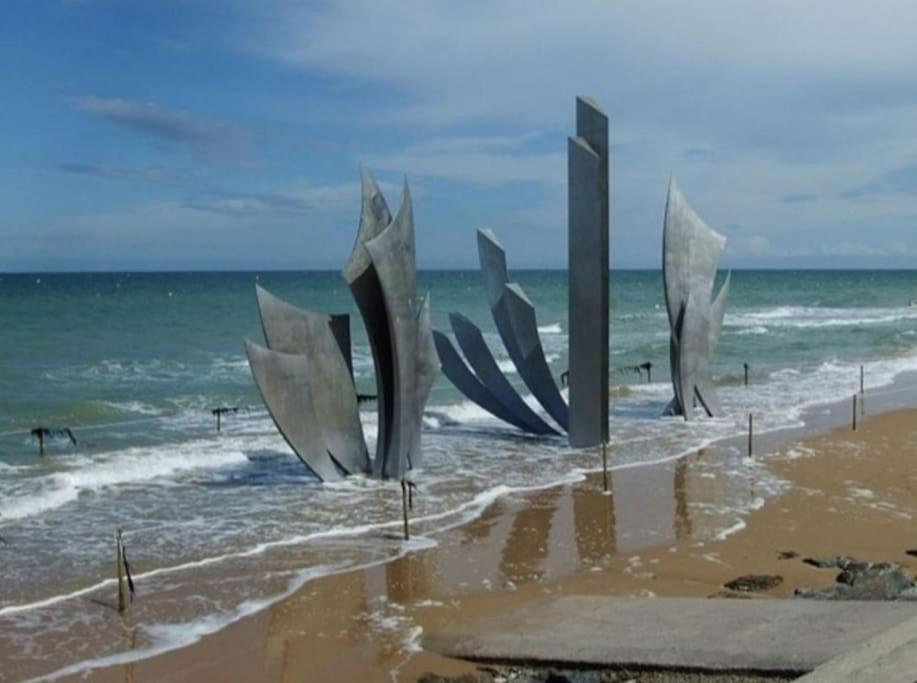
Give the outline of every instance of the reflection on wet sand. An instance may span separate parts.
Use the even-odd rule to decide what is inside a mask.
[[[244,620],[182,651],[195,665],[186,678],[167,670],[173,681],[227,670],[227,661],[238,659],[238,671],[260,679],[289,681],[308,680],[387,680],[393,669],[401,671],[401,680],[410,680],[426,668],[460,673],[467,664],[447,661],[418,649],[421,629],[458,618],[464,613],[511,609],[534,594],[556,591],[562,580],[602,570],[605,576],[638,579],[627,561],[635,554],[707,535],[732,523],[722,510],[747,501],[752,492],[747,478],[733,463],[723,462],[719,451],[712,449],[663,465],[613,470],[610,480],[610,495],[603,494],[601,477],[587,477],[583,482],[501,497],[474,522],[434,535],[438,546],[365,568],[311,581],[294,595],[260,614]],[[315,547],[307,563],[333,562],[344,546]],[[136,663],[136,673],[155,679],[161,657]],[[348,543],[391,544],[390,550],[397,549],[397,540],[366,537]],[[124,669],[114,681],[133,674]]]
[[[614,493],[616,484],[617,473],[611,472],[609,476],[609,495],[575,496],[573,502],[576,548],[580,563],[584,565],[598,565],[617,551],[615,501]]]
[[[538,581],[543,578],[546,570],[545,563],[549,553],[548,539],[554,518],[559,508],[558,503],[566,486],[537,492],[529,498],[527,506],[517,506],[513,516],[512,528],[503,545],[501,552],[501,561],[499,567],[501,578],[517,584],[526,581]]]
[[[676,462],[673,483],[675,501],[674,530],[676,540],[681,540],[690,536],[692,528],[691,518],[690,520],[686,485],[687,471],[687,459],[682,458]],[[698,458],[702,457],[704,451],[700,450],[697,455]]]

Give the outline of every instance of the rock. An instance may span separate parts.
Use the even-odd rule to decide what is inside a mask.
[[[858,581],[888,574],[896,571],[900,573],[899,566],[886,563],[880,563],[858,562],[854,561],[846,564],[841,567],[842,571],[837,575],[837,582],[849,585],[855,585]]]
[[[778,575],[745,575],[737,578],[724,584],[726,588],[734,591],[747,593],[754,592],[766,591],[776,587],[782,584],[783,578]]]
[[[897,595],[895,599],[899,601],[917,601],[917,586],[912,585],[903,590]]]
[[[833,567],[842,569],[837,577],[838,585],[824,589],[798,589],[795,593],[796,597],[829,600],[895,600],[904,592],[915,588],[910,580],[898,565],[891,563],[858,562],[854,558],[840,557],[833,560],[823,561],[818,566],[826,568]],[[916,595],[903,599],[917,599]]]
[[[908,555],[917,557],[917,549],[909,549],[904,552]]]
[[[491,675],[487,673],[477,674],[468,673],[455,677],[448,677],[439,675],[432,672],[426,672],[417,679],[418,683],[490,683],[494,680]]]
[[[748,593],[743,593],[726,590],[722,590],[708,596],[709,599],[754,599],[754,596]]]
[[[818,568],[842,568],[852,562],[856,562],[855,558],[848,556],[839,556],[834,558],[811,558],[807,557],[802,560],[805,563]]]
[[[783,560],[794,559],[799,557],[799,553],[795,551],[779,551],[778,554],[778,559]]]
[[[817,600],[849,600],[854,599],[851,595],[850,586],[838,585],[822,589],[798,588],[794,590],[794,598]]]

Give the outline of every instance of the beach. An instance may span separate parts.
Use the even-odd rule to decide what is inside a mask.
[[[786,443],[761,461],[748,462],[748,468],[766,467],[788,484],[782,492],[748,515],[741,527],[724,534],[714,519],[722,491],[713,463],[719,456],[714,450],[701,451],[671,464],[613,472],[612,495],[603,494],[601,475],[593,474],[579,482],[501,499],[490,505],[479,519],[437,535],[438,545],[377,566],[314,580],[288,598],[189,647],[143,661],[94,671],[93,680],[311,680],[414,680],[427,671],[449,676],[476,670],[470,663],[447,659],[423,650],[423,634],[468,619],[514,609],[545,595],[696,596],[744,595],[724,588],[729,581],[748,574],[781,576],[780,585],[749,595],[755,599],[790,599],[796,589],[834,585],[837,571],[815,568],[802,559],[853,555],[857,560],[898,563],[913,577],[917,559],[905,552],[917,546],[912,527],[917,508],[917,476],[912,465],[917,446],[917,410],[888,412],[861,422],[855,433],[846,425],[820,435]],[[130,633],[130,614],[125,621],[125,635]]]
[[[241,654],[221,675],[278,678],[287,660],[321,680],[345,664],[373,680],[393,674],[406,681],[424,670],[464,670],[467,666],[421,652],[423,635],[470,604],[478,611],[599,577],[613,577],[606,592],[665,594],[663,580],[645,581],[649,549],[687,548],[736,538],[755,515],[797,486],[771,463],[771,451],[850,422],[850,402],[864,366],[867,416],[917,406],[913,325],[917,310],[899,305],[913,286],[911,272],[735,273],[730,308],[712,369],[725,415],[689,421],[660,417],[673,392],[667,371],[668,333],[658,271],[617,272],[612,327],[611,496],[590,495],[601,484],[599,451],[571,449],[562,437],[530,438],[488,416],[439,377],[423,417],[424,466],[417,473],[410,542],[402,541],[400,485],[359,476],[323,486],[295,458],[260,403],[239,339],[260,335],[252,287],[257,282],[306,308],[344,310],[353,304],[337,273],[101,274],[6,278],[0,284],[0,316],[9,322],[2,373],[24,391],[0,399],[0,562],[0,680],[24,680],[41,676],[123,676],[124,667],[178,677]],[[555,377],[567,366],[566,298],[562,272],[519,272],[519,279],[539,305],[539,334]],[[500,348],[476,272],[421,272],[435,301],[434,326],[445,327],[451,309],[483,324],[487,343]],[[122,527],[138,593],[122,620],[115,611],[115,536]],[[50,441],[42,457],[28,434],[32,415],[45,415],[49,425],[72,427],[80,445]],[[372,359],[362,328],[354,323],[354,376],[359,391],[372,393]],[[360,406],[364,432],[371,450],[378,426],[372,402]],[[53,330],[38,322],[60,318],[71,342],[63,352]],[[715,571],[715,558],[687,560],[684,572]],[[238,406],[217,431],[210,407]],[[747,459],[747,414],[754,414],[754,460]],[[712,595],[737,574],[701,585]],[[633,370],[649,358],[654,364],[652,379]],[[743,383],[743,362],[750,363],[749,386]],[[521,378],[504,369],[520,390]]]
[[[917,478],[910,472],[917,445],[917,168],[914,157],[912,8],[723,3],[710,12],[682,3],[530,3],[216,2],[127,3],[39,0],[5,13],[8,93],[1,133],[0,272],[0,681],[369,681],[433,683],[749,683],[878,670],[865,649],[913,683],[917,670]]]

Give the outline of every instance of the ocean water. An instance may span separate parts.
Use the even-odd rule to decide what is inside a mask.
[[[254,283],[304,308],[351,313],[356,383],[361,394],[374,392],[371,354],[351,296],[337,272],[289,273],[217,273],[1,275],[0,284],[0,651],[12,662],[47,658],[49,671],[156,652],[190,642],[268,604],[316,576],[384,560],[435,541],[435,531],[474,517],[499,495],[576,479],[600,465],[595,451],[572,451],[562,439],[528,439],[460,397],[443,376],[435,384],[424,418],[425,467],[415,475],[421,488],[417,503],[418,539],[407,544],[390,541],[379,531],[400,525],[400,488],[395,484],[356,477],[339,484],[320,486],[291,453],[262,407],[241,349],[243,336],[261,341]],[[745,430],[746,414],[754,411],[759,431],[798,425],[804,410],[857,391],[861,363],[871,391],[888,385],[901,373],[917,369],[917,308],[908,304],[917,294],[917,271],[735,271],[723,335],[712,366],[727,416],[690,422],[659,416],[671,396],[668,374],[668,329],[659,271],[615,271],[612,275],[612,456],[616,468],[664,461]],[[133,654],[114,648],[105,615],[86,614],[85,599],[112,585],[113,533],[123,526],[141,594],[142,629]],[[447,314],[458,310],[479,324],[512,382],[521,388],[494,329],[477,271],[420,272],[420,287],[431,293],[434,326],[448,330]],[[536,304],[541,339],[555,377],[566,369],[566,273],[524,270],[513,274]],[[37,425],[71,427],[79,444],[49,440],[43,459],[29,431]],[[727,532],[756,501],[737,495],[722,527]],[[239,406],[217,435],[210,410],[218,405]],[[365,404],[362,415],[368,438],[375,439],[375,404]],[[651,384],[633,368],[646,361],[654,363]],[[750,364],[752,387],[742,387],[743,363]],[[35,637],[67,632],[69,637]]]

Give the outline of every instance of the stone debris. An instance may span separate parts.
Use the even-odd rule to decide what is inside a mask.
[[[617,670],[571,669],[546,668],[522,666],[507,666],[482,669],[476,674],[466,674],[456,677],[446,677],[431,673],[426,673],[418,679],[418,683],[776,683],[793,679],[791,677],[746,675],[726,673],[708,673],[684,671],[644,671],[621,669]]]
[[[724,584],[724,587],[730,590],[743,593],[750,593],[770,590],[782,584],[784,579],[778,575],[743,575]]]
[[[821,589],[798,588],[793,595],[799,598],[822,600],[917,600],[917,587],[898,564],[886,562],[877,563],[860,562],[850,556],[840,556],[835,558],[821,559],[806,558],[802,561],[819,568],[835,568],[841,570],[837,576],[837,585]]]

